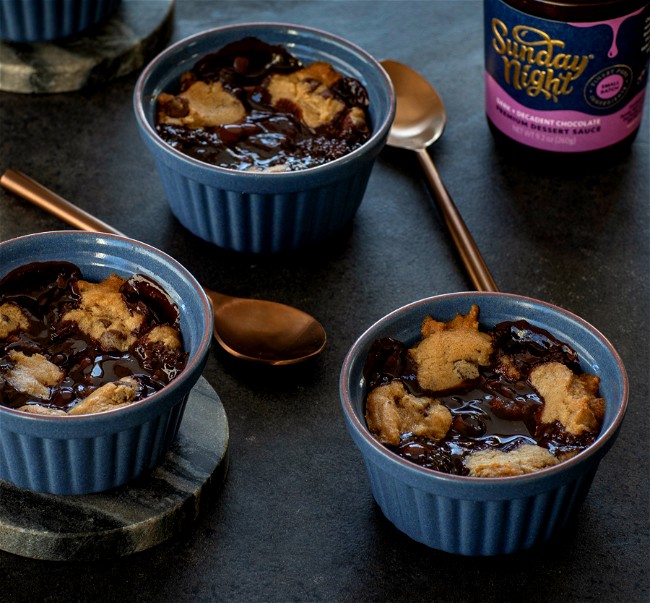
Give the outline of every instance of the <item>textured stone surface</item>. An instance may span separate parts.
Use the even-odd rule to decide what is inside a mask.
[[[0,42],[0,90],[22,93],[57,93],[77,90],[89,85],[108,81],[127,74],[141,67],[168,41],[173,17],[174,0],[123,0],[114,14],[97,26],[75,36],[55,42],[19,43]]]
[[[101,559],[125,555],[147,549],[190,528],[213,490],[220,486],[227,470],[229,433],[227,417],[218,396],[205,379],[201,378],[189,396],[183,420],[176,440],[159,465],[148,474],[128,485],[102,493],[78,496],[64,496],[36,493],[20,489],[0,479],[0,549],[22,556],[48,560],[76,560]]]

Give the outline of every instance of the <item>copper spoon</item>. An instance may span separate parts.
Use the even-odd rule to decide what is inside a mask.
[[[446,112],[442,101],[436,90],[420,74],[403,64],[390,60],[380,62],[392,80],[396,93],[396,115],[390,131],[387,144],[391,146],[415,151],[436,199],[439,208],[471,280],[477,291],[498,291],[497,286],[472,236],[444,185],[426,148],[439,139],[443,132],[446,122]]]
[[[309,314],[288,305],[269,301],[234,297],[203,288],[211,301],[214,318],[213,336],[227,352],[241,359],[269,365],[286,365],[300,362],[317,355],[325,348],[326,334],[321,324]],[[17,170],[9,169],[0,178],[0,184],[12,192],[38,206],[78,229],[115,234],[125,236],[121,232],[62,198],[39,183]]]

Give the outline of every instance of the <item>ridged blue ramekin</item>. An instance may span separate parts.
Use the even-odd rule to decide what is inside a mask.
[[[288,24],[256,23],[230,26],[202,32],[172,45],[155,58],[143,71],[135,88],[134,109],[141,137],[154,156],[166,196],[173,213],[186,228],[198,236],[221,247],[237,251],[257,253],[287,251],[322,242],[337,233],[351,221],[361,203],[375,159],[384,145],[394,117],[395,97],[391,81],[379,63],[362,49],[336,36],[314,29]],[[180,75],[189,70],[199,58],[245,36],[254,36],[272,44],[281,44],[305,63],[323,60],[345,75],[357,78],[365,85],[370,97],[369,107],[373,135],[363,146],[348,155],[323,165],[295,172],[275,173],[246,172],[213,166],[187,156],[168,145],[157,134],[154,127],[157,95],[163,91],[177,91]]]
[[[421,300],[398,309],[371,326],[353,345],[344,361],[340,378],[340,393],[346,426],[363,457],[373,496],[387,518],[400,530],[415,540],[442,551],[471,556],[485,556],[511,553],[530,548],[558,534],[578,511],[587,494],[600,462],[615,440],[627,407],[628,385],[626,371],[618,354],[606,338],[592,326],[572,313],[550,304],[525,297],[501,293],[464,292],[442,295]],[[451,320],[457,312],[466,313],[474,303],[480,307],[480,324],[489,328],[502,321],[523,319],[547,330],[574,348],[580,356],[582,370],[600,376],[600,395],[606,399],[606,411],[602,431],[594,444],[571,459],[535,473],[512,477],[486,478],[455,476],[418,466],[398,456],[379,443],[368,431],[364,417],[366,388],[363,367],[370,345],[377,339],[388,336],[412,345],[419,339],[422,320],[428,315],[443,321]]]
[[[188,395],[202,373],[211,341],[212,315],[208,298],[194,277],[174,259],[149,245],[119,236],[87,232],[61,231],[29,235],[0,243],[0,277],[27,263],[57,260],[69,261],[79,266],[86,280],[99,281],[114,273],[126,277],[136,273],[148,275],[159,283],[179,307],[181,333],[185,350],[190,354],[185,368],[167,387],[145,399],[119,409],[88,415],[64,416],[34,415],[0,406],[0,478],[26,489],[53,494],[82,494],[107,490],[127,483],[154,467],[173,441],[181,423]]]
[[[0,0],[0,39],[12,42],[37,42],[61,39],[79,33],[99,23],[110,16],[117,8],[122,0]]]

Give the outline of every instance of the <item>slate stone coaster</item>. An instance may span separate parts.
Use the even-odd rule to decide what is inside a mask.
[[[53,42],[25,43],[0,42],[0,90],[22,93],[57,93],[78,90],[89,85],[106,82],[125,75],[143,66],[161,50],[168,41],[172,32],[174,0],[122,0],[116,11],[105,21],[77,35]]]
[[[213,494],[220,488],[228,468],[229,427],[225,411],[216,393],[202,376],[190,394],[176,441],[158,466],[147,475],[125,486],[102,493],[77,496],[41,494],[18,488],[0,479],[0,549],[25,557],[47,560],[78,560],[103,559],[126,555],[147,549],[189,529]]]

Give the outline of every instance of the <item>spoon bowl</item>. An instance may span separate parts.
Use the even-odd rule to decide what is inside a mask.
[[[470,278],[477,291],[498,291],[497,286],[470,232],[447,190],[426,148],[441,137],[446,123],[446,113],[444,105],[435,88],[417,72],[405,65],[392,60],[385,60],[381,63],[392,81],[396,95],[396,114],[387,141],[388,146],[411,150],[415,152],[429,182],[439,209]]]
[[[318,355],[324,348],[326,341],[326,334],[321,324],[310,315],[294,307],[271,301],[233,297],[203,287],[212,304],[214,317],[214,337],[227,352],[239,358],[272,365],[285,365],[297,363]]]
[[[446,125],[446,112],[442,99],[434,88],[416,72],[409,67],[391,60],[386,60],[381,62],[392,80],[396,93],[397,112],[387,140],[390,146],[412,150],[424,149],[440,138]]]
[[[323,326],[312,316],[294,307],[279,303],[262,300],[239,298],[219,293],[204,287],[204,291],[210,300],[214,317],[213,336],[227,352],[240,359],[268,365],[285,365],[298,363],[318,355],[324,349],[327,339]],[[121,232],[69,202],[18,170],[9,169],[0,178],[0,185],[78,229],[115,234],[125,236]]]

